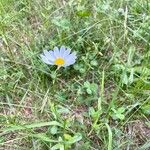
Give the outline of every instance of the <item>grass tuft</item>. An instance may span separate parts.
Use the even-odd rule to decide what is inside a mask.
[[[63,150],[122,150],[127,149],[142,150],[146,150],[150,149],[149,141],[150,137],[150,71],[150,4],[149,0],[106,0],[42,0],[1,0],[0,3],[0,150]],[[44,64],[40,59],[40,55],[45,49],[52,50],[55,46],[59,47],[63,45],[77,52],[77,60],[75,64],[69,67],[57,69],[57,67]]]

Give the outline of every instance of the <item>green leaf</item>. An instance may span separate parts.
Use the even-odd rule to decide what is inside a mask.
[[[92,119],[96,120],[99,116],[101,113],[98,109],[98,111],[95,111],[93,107],[90,107],[89,110],[89,114],[92,118]]]
[[[122,76],[122,83],[127,85],[128,83],[128,78],[127,73],[123,73]]]
[[[0,143],[4,142],[4,138],[0,137]]]
[[[90,116],[93,116],[91,115],[95,114],[95,110],[92,106],[91,108],[90,106],[89,111]]]
[[[121,113],[125,112],[125,108],[124,107],[120,107],[119,109],[118,107],[117,113]]]
[[[122,120],[126,117],[122,114],[116,114],[116,117],[121,120]]]
[[[141,107],[143,113],[147,115],[150,115],[150,104],[148,104]]]
[[[65,140],[69,140],[73,137],[72,136],[68,134],[64,134],[64,135]]]
[[[133,83],[134,79],[134,68],[131,68],[131,70],[129,78],[129,82],[130,84]]]
[[[150,127],[150,120],[149,122],[145,122],[145,123],[148,127],[149,129]]]
[[[84,87],[86,88],[90,88],[90,84],[89,81],[85,81],[87,82],[84,82]]]
[[[49,138],[46,134],[41,133],[39,134],[27,134],[31,137],[34,137],[46,142],[54,143],[58,143],[58,140],[53,140]]]
[[[80,10],[79,12],[78,10],[76,14],[81,17],[86,17],[90,16],[90,11],[86,10]]]
[[[53,126],[50,130],[51,134],[55,135],[57,133],[58,129],[58,127],[57,126]]]
[[[125,112],[125,108],[123,107],[121,107],[117,109],[117,110],[113,108],[112,109],[113,113],[114,112],[112,115],[113,119],[116,119],[114,120],[118,119],[122,120],[126,117],[125,116],[124,114],[121,114]]]
[[[150,149],[150,141],[149,139],[146,143],[136,150],[146,150]]]
[[[87,88],[89,89],[86,89],[86,91],[90,96],[92,93],[91,89]]]
[[[23,130],[35,128],[38,128],[46,126],[57,126],[62,127],[64,126],[60,123],[56,121],[50,121],[52,122],[47,122],[35,123],[27,125],[8,125],[11,127],[5,128],[2,130],[5,132],[11,132],[19,130]]]
[[[71,137],[67,143],[69,144],[73,144],[81,140],[82,139],[82,135],[80,133],[76,133],[76,135],[75,135],[72,137]]]
[[[108,140],[108,150],[112,150],[112,132],[110,126],[106,123],[104,124],[106,125],[108,132],[108,137],[109,135]]]
[[[52,23],[53,23],[57,26],[62,28],[63,29],[69,29],[70,27],[70,23],[68,19],[63,19],[59,17],[58,17],[54,19],[53,18]]]
[[[79,71],[81,73],[85,73],[86,71],[86,69],[84,68],[80,68]]]
[[[90,62],[92,66],[97,66],[98,64],[96,60],[93,60]]]
[[[93,82],[90,86],[90,89],[94,92],[92,93],[97,93],[98,87],[98,85],[94,83]]]
[[[128,51],[128,55],[127,62],[128,66],[132,66],[132,60],[134,55],[135,49],[135,47],[133,46],[131,46]]]
[[[57,144],[52,147],[51,146],[51,150],[65,150],[64,145],[59,143]]]

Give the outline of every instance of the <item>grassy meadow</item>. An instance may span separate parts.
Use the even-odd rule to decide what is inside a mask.
[[[0,0],[0,150],[150,150],[150,0]],[[57,66],[48,65],[42,62],[40,55],[45,50],[52,50],[56,46],[60,48],[63,45],[70,48],[77,53],[77,58],[76,63],[68,67],[57,69]]]

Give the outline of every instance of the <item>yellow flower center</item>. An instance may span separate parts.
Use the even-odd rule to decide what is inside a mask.
[[[65,62],[63,58],[57,58],[54,63],[56,64],[54,65],[64,65]]]

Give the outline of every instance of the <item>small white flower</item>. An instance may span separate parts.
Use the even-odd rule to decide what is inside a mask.
[[[66,48],[63,46],[62,45],[60,49],[57,47],[54,48],[54,50],[49,50],[51,51],[44,50],[43,54],[40,55],[43,62],[47,63],[45,64],[53,65],[57,65],[59,67],[63,66],[64,67],[70,66],[71,65],[75,63],[77,56],[76,58],[76,54],[75,52],[71,53],[71,49],[67,48]]]

